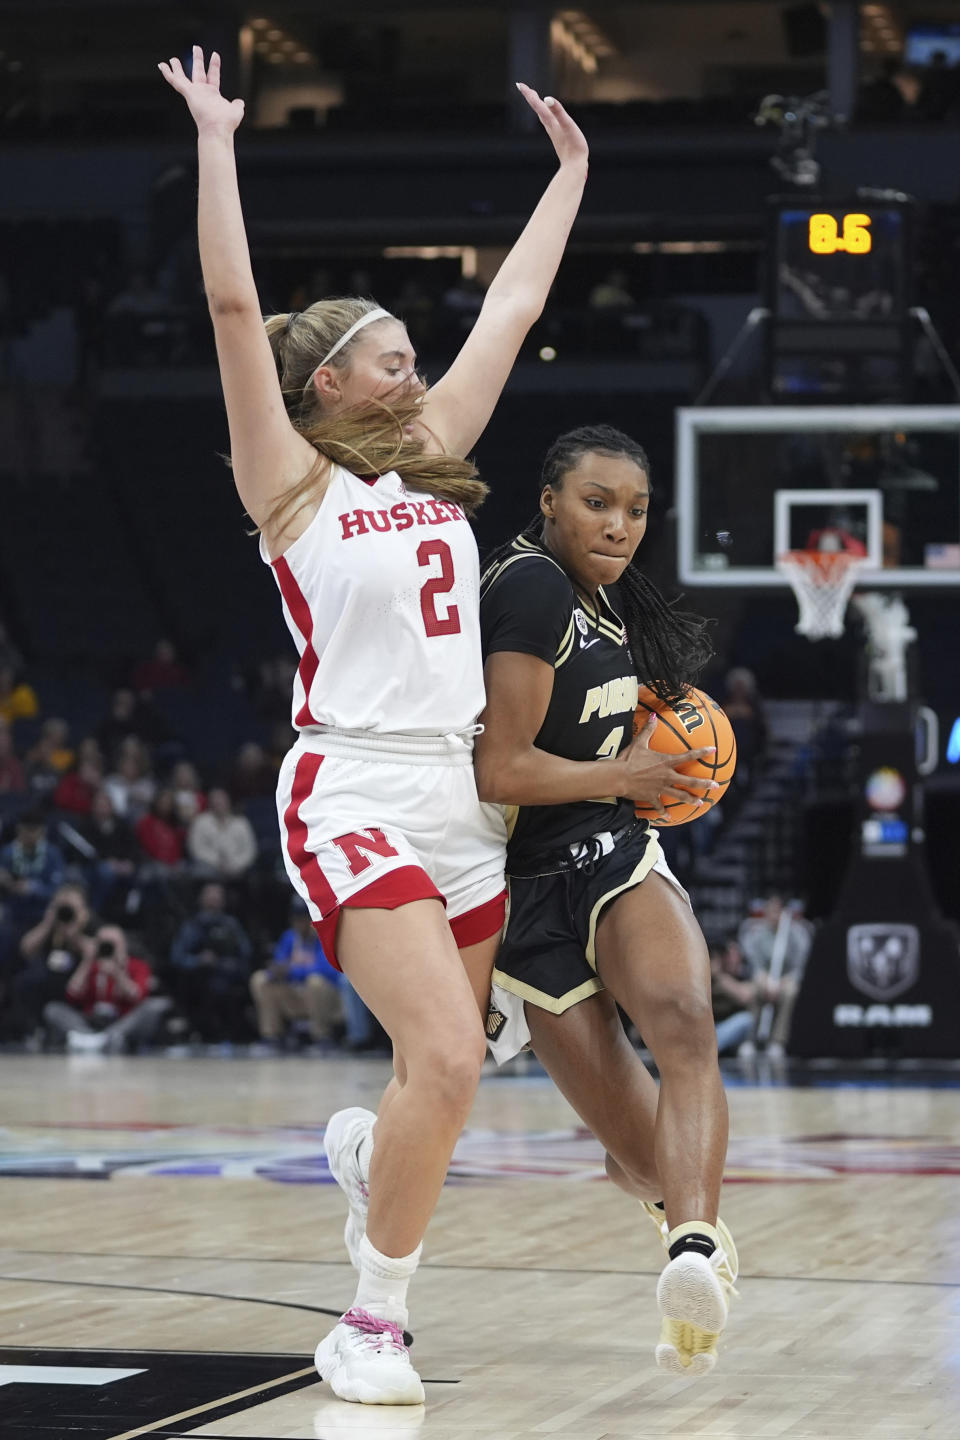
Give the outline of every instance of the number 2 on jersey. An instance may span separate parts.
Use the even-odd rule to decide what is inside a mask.
[[[440,538],[422,541],[417,550],[418,564],[422,567],[429,566],[435,557],[440,560],[440,575],[427,580],[422,587],[420,595],[421,610],[427,637],[457,634],[461,631],[458,607],[454,604],[449,604],[444,616],[437,615],[436,598],[451,591],[455,582],[452,553],[448,544]]]

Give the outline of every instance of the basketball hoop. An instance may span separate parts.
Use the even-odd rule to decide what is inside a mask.
[[[860,570],[867,564],[865,557],[842,550],[792,550],[778,556],[777,567],[790,583],[798,600],[799,618],[794,630],[811,639],[842,636],[844,629],[844,614]]]

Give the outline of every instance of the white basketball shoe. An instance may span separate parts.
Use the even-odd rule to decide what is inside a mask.
[[[365,1309],[354,1307],[345,1313],[335,1327],[318,1345],[315,1354],[315,1363],[318,1373],[340,1399],[371,1405],[421,1405],[425,1400],[422,1380],[413,1368],[401,1325],[375,1316]]]
[[[376,1114],[358,1106],[336,1112],[329,1120],[324,1135],[324,1146],[330,1172],[347,1198],[348,1214],[344,1231],[344,1241],[352,1265],[359,1270],[359,1247],[366,1228],[369,1194],[367,1184],[361,1172],[357,1154],[358,1148],[375,1123]]]
[[[734,1287],[738,1262],[731,1240],[731,1256],[719,1245],[709,1258],[690,1250],[682,1252],[665,1267],[658,1282],[657,1299],[662,1318],[661,1332],[655,1352],[656,1363],[661,1369],[690,1378],[707,1373],[716,1365],[717,1343],[727,1321],[730,1299],[737,1293]]]

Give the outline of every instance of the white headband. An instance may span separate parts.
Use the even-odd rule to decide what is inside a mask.
[[[311,383],[318,370],[328,363],[359,331],[369,324],[384,318],[394,318],[390,312],[380,307],[366,313],[353,323],[328,352],[311,373],[304,387],[305,391]]]

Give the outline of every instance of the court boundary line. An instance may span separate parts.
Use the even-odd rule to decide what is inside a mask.
[[[0,1281],[118,1289],[256,1303],[340,1317],[343,1311],[246,1295],[232,1295],[219,1292],[200,1292],[107,1282],[77,1281],[14,1276],[0,1272]],[[563,1275],[628,1275],[640,1278],[658,1278],[662,1270],[640,1270],[521,1266],[479,1266],[432,1263],[428,1261],[421,1266],[421,1270],[448,1271],[463,1271],[467,1273]],[[740,1280],[751,1283],[812,1283],[950,1289],[960,1289],[960,1280],[952,1281],[885,1279],[799,1275],[753,1275],[741,1272]],[[17,1250],[13,1253],[58,1256],[66,1258],[149,1259],[186,1263],[192,1261],[228,1263],[254,1263],[332,1265],[346,1262],[289,1260],[249,1261],[245,1258],[225,1256],[198,1257],[193,1256],[119,1255],[109,1252],[74,1252]]]
[[[325,1315],[339,1319],[344,1313],[344,1309],[335,1309],[253,1296],[237,1295],[221,1292],[201,1292],[176,1288],[127,1284],[112,1282],[17,1276],[0,1273],[0,1283],[44,1284],[82,1288],[105,1288],[143,1293],[155,1293],[163,1295],[180,1295],[193,1298],[213,1298],[244,1303],[253,1303]]]

